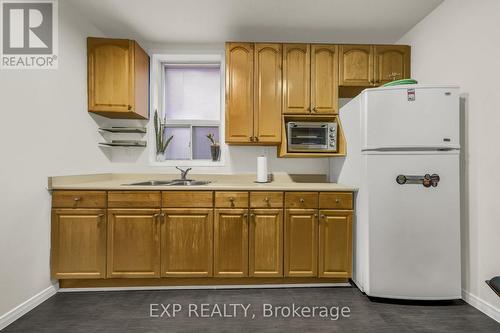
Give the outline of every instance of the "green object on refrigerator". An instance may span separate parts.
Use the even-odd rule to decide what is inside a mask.
[[[419,82],[413,79],[400,79],[402,80],[397,80],[389,82],[383,85],[383,87],[394,86],[401,85],[416,84]]]

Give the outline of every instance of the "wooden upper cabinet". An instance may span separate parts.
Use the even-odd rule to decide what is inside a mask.
[[[52,209],[51,252],[51,274],[54,279],[86,279],[105,278],[106,268],[106,218],[104,209]]]
[[[257,43],[255,46],[254,92],[255,96],[254,107],[254,140],[263,143],[281,143],[281,114],[282,92],[282,44],[265,44]]]
[[[108,209],[108,216],[107,241],[107,278],[148,278],[160,276],[160,209]]]
[[[213,240],[213,209],[195,208],[190,209],[163,209],[164,220],[161,227],[161,277],[208,277],[212,276]]]
[[[410,78],[410,46],[402,45],[374,45],[375,69],[375,84],[378,85],[384,84],[391,81],[402,79]]]
[[[310,109],[310,56],[311,48],[309,44],[283,44],[283,113],[288,114],[300,114],[309,113]]]
[[[352,277],[352,211],[320,210],[319,237],[319,277],[348,278]]]
[[[249,143],[253,139],[254,133],[253,127],[254,109],[253,103],[254,95],[253,73],[254,69],[254,47],[253,43],[226,43],[226,80],[225,84],[226,92],[226,117],[225,130],[227,143]]]
[[[214,276],[221,277],[244,277],[248,276],[248,209],[215,209],[214,230]]]
[[[134,40],[98,38],[88,37],[87,42],[88,70],[88,111],[110,118],[137,119],[147,119],[149,107],[149,56]]]
[[[290,277],[315,277],[317,273],[318,229],[318,209],[286,209],[284,238],[285,242],[284,251],[284,262],[285,270],[284,275]]]
[[[283,209],[252,209],[250,215],[249,238],[249,276],[260,277],[283,277]]]
[[[374,79],[373,48],[371,45],[340,45],[339,56],[339,85],[344,86],[372,86]]]
[[[311,96],[312,112],[320,114],[333,114],[338,113],[338,49],[337,45],[329,45],[313,44],[311,47]]]

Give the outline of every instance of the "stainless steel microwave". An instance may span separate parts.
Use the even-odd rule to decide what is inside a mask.
[[[291,121],[287,123],[287,139],[288,143],[287,147],[289,152],[319,151],[322,152],[337,152],[337,134],[338,124],[335,122],[293,122]]]

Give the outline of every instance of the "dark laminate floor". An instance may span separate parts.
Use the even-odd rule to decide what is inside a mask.
[[[199,290],[130,291],[119,292],[59,293],[5,329],[5,332],[198,332],[253,332],[257,331],[274,332],[452,332],[500,332],[500,324],[460,300],[446,304],[395,304],[376,302],[370,300],[355,288],[291,288],[287,289]],[[311,306],[348,306],[351,312],[349,318],[340,318],[335,321],[325,318],[262,318],[262,303],[269,303],[275,306],[293,304]],[[207,303],[211,304],[250,303],[249,317],[243,317],[243,311],[239,311],[239,318],[188,318],[188,303]],[[180,303],[184,307],[175,318],[149,318],[150,303]],[[256,315],[252,318],[250,312]]]

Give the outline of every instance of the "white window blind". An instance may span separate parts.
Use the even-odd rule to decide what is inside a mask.
[[[203,120],[220,121],[220,67],[217,65],[165,65],[165,113],[168,120]]]

